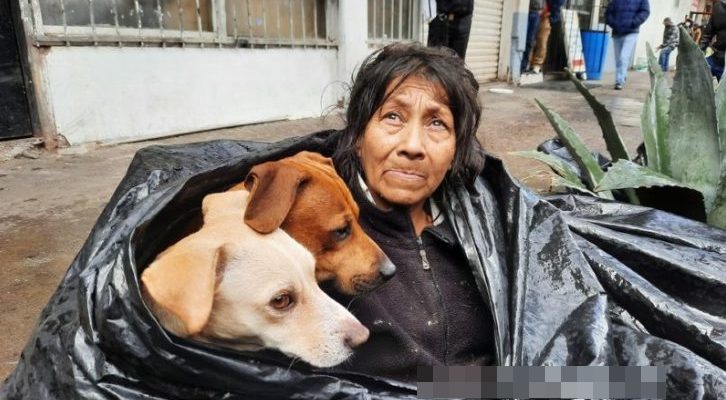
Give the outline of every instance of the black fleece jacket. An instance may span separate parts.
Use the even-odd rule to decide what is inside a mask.
[[[350,185],[361,212],[360,222],[363,228],[383,250],[397,267],[396,276],[371,293],[352,300],[338,297],[343,304],[350,304],[350,311],[372,332],[369,340],[355,351],[353,358],[342,368],[350,370],[412,382],[416,380],[416,366],[441,365],[494,365],[495,359],[492,316],[486,301],[480,295],[462,248],[457,242],[448,221],[424,230],[420,238],[416,237],[413,225],[407,212],[400,209],[383,211],[375,207],[365,196],[359,185]]]

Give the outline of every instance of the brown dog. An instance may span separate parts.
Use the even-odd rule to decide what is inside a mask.
[[[304,151],[290,157],[258,165],[252,168],[244,183],[234,186],[230,190],[248,189],[252,194],[244,218],[245,223],[259,233],[268,233],[279,227],[312,252],[316,260],[316,277],[319,282],[335,278],[336,285],[341,292],[354,295],[368,292],[394,275],[395,267],[382,251],[362,229],[358,222],[359,210],[348,188],[336,172],[330,159],[316,153]]]

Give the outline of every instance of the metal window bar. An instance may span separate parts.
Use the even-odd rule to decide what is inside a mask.
[[[140,6],[138,0],[134,0],[134,4],[135,14],[137,19],[138,33],[140,44],[143,48],[144,44],[142,29],[143,28],[142,23],[141,17]]]
[[[281,32],[281,2],[278,0],[277,3],[277,13],[276,24],[277,34],[276,34],[278,41],[278,46],[281,46],[282,33]]]
[[[395,12],[396,10],[394,0],[390,0],[391,5],[390,22],[390,33],[389,38],[393,39],[394,37],[394,28]]]
[[[373,27],[372,32],[372,36],[370,32],[369,34],[369,38],[373,39],[379,37],[376,35],[377,25],[377,21],[376,17],[377,11],[377,0],[373,0],[372,15],[373,15],[372,26]]]
[[[306,34],[305,13],[305,0],[301,0],[301,12],[302,20],[301,18],[302,24],[301,23],[302,28],[302,40],[303,48],[305,48],[306,40]]]
[[[195,0],[195,8],[197,25],[197,29],[199,36],[200,40],[202,37],[202,25],[201,16],[200,5],[199,0]],[[204,44],[205,43],[201,42],[200,44],[203,48]]]
[[[67,18],[65,8],[65,4],[63,0],[60,0],[60,4],[62,17],[63,27],[63,31],[65,39],[66,46],[70,46],[70,42],[68,39]]]
[[[410,41],[421,35],[417,29],[422,27],[423,23],[419,21],[418,12],[419,8],[416,4],[416,0],[369,0],[369,16],[370,20],[368,35],[368,45],[381,46],[396,41]]]
[[[161,39],[163,48],[165,45],[164,38],[163,17],[163,12],[161,6],[161,0],[156,0],[156,10],[158,22],[159,30],[159,35]]]
[[[237,44],[238,36],[238,32],[237,27],[238,23],[237,16],[238,3],[234,3],[233,8],[232,6],[233,34],[235,45]]]
[[[267,28],[267,18],[266,7],[267,1],[262,1],[262,15],[263,33],[263,37],[264,39],[268,39]],[[265,41],[265,43],[264,48],[268,48],[267,41]]]
[[[252,30],[252,24],[250,4],[249,5],[250,0],[245,0],[247,13],[248,29],[249,38],[254,40],[254,36]]]
[[[289,18],[290,38],[290,45],[294,45],[294,34],[293,15],[292,0],[288,0],[288,12]]]
[[[184,34],[183,13],[183,8],[181,2],[181,0],[177,0],[178,19],[179,25],[179,31],[180,35],[179,38],[182,43],[183,43]]]
[[[121,37],[120,30],[118,16],[118,7],[117,0],[112,0],[112,11],[116,33],[117,37]],[[122,44],[123,43],[119,40],[117,43],[120,48]]]
[[[386,0],[382,0],[383,4],[382,11],[382,21],[381,37],[383,38],[387,38],[387,35],[385,31],[386,11]]]
[[[318,40],[318,24],[317,17],[318,11],[317,4],[317,0],[313,0],[313,20],[314,38]]]
[[[283,0],[272,3],[267,0],[174,0],[165,2],[157,0],[22,0],[27,3],[24,16],[33,22],[31,38],[37,45],[89,45],[99,46],[118,45],[144,46],[157,44],[162,46],[191,44],[203,47],[211,43],[220,46],[236,46],[242,41],[254,47],[284,46],[299,47],[334,47],[336,43],[326,32],[325,25],[330,13],[320,9],[319,0],[287,0],[287,7],[282,4]],[[393,1],[385,3],[388,9],[391,5],[400,12],[404,9],[402,0],[397,8]],[[288,18],[289,35],[285,35],[283,21],[284,17]],[[243,27],[244,11],[241,7],[247,8],[247,30]],[[400,23],[406,16],[395,16],[395,11],[390,17],[395,17]],[[403,36],[402,26],[398,26],[399,37]],[[378,29],[389,30],[379,23]],[[332,2],[321,2],[324,8]],[[276,5],[277,13],[270,11]],[[256,17],[252,5],[256,5]],[[396,22],[385,20],[394,26]],[[232,28],[228,28],[229,23],[235,24]],[[385,37],[390,37],[389,32],[385,32]],[[286,7],[288,15],[283,15]],[[196,30],[191,27],[196,23]]]
[[[97,39],[95,21],[94,15],[93,0],[88,0],[89,12],[89,16],[92,35],[94,45],[97,45]]]

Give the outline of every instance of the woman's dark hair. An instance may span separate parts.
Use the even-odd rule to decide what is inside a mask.
[[[370,120],[395,89],[387,92],[388,86],[396,79],[398,88],[410,76],[418,76],[440,85],[446,93],[450,109],[454,118],[456,140],[455,153],[451,168],[445,179],[458,178],[471,185],[484,166],[484,155],[476,136],[481,114],[481,107],[478,101],[478,83],[463,61],[454,51],[444,47],[430,48],[417,43],[396,43],[387,46],[373,53],[364,60],[354,80],[346,113],[346,125],[333,157],[339,173],[349,182],[362,169],[356,152],[356,146],[363,135]]]

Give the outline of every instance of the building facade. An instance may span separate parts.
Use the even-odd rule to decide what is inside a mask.
[[[150,0],[11,0],[12,17],[19,39],[18,53],[33,133],[44,138],[47,146],[122,142],[267,121],[320,116],[345,100],[347,84],[361,60],[377,48],[394,41],[425,41],[426,27],[423,7],[429,2],[417,0]],[[508,78],[508,55],[512,27],[513,2],[508,0],[476,0],[467,62],[480,82]]]

